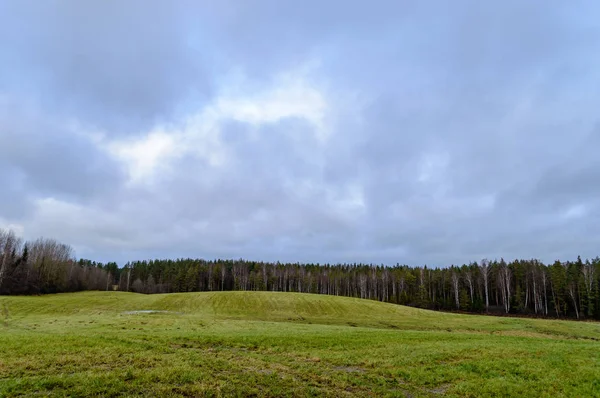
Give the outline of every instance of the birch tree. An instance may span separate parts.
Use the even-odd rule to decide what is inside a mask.
[[[473,305],[474,301],[474,285],[473,274],[471,270],[467,270],[464,274],[464,278],[469,288],[471,305]]]
[[[487,311],[489,310],[489,295],[488,291],[489,283],[489,278],[490,270],[489,261],[486,259],[482,259],[479,266],[480,272],[480,274],[482,278],[484,287],[485,303],[486,312]]]
[[[594,283],[596,278],[595,273],[595,268],[593,264],[588,261],[583,265],[582,272],[587,299],[587,316],[592,316],[594,312],[594,299],[593,295],[594,289]]]
[[[452,271],[452,284],[455,297],[455,302],[457,310],[458,309],[460,309],[459,288],[459,276],[456,271]]]
[[[499,286],[501,290],[501,294],[503,301],[506,313],[509,313],[510,309],[511,291],[511,285],[512,271],[504,261],[505,260],[501,260],[498,270],[498,276]]]

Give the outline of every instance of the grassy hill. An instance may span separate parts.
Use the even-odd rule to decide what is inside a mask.
[[[8,310],[0,326],[0,396],[44,395],[59,396],[120,396],[124,395],[199,396],[555,396],[600,396],[600,323],[506,318],[441,313],[359,299],[294,293],[240,292],[187,293],[150,296],[118,292],[86,292],[34,297],[0,297],[0,307]]]

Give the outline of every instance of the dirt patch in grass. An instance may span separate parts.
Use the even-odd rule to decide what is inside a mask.
[[[126,311],[121,314],[128,315],[135,315],[154,314],[173,314],[180,315],[184,313],[171,311],[157,310],[136,310],[134,311]]]
[[[334,370],[339,371],[350,373],[365,373],[367,372],[363,369],[357,367],[343,366],[338,366],[333,368]]]
[[[449,385],[442,385],[440,386],[432,389],[428,389],[427,391],[432,394],[440,395],[444,395],[451,386]]]

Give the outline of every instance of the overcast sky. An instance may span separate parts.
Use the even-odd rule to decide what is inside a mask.
[[[596,1],[340,1],[34,1],[0,0],[0,227],[11,228],[25,238],[51,237],[72,245],[78,256],[103,261],[190,256],[312,262],[362,262],[450,265],[488,258],[537,258],[547,261],[600,255],[600,7]]]

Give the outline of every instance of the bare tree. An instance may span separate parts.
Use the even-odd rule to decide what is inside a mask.
[[[221,267],[221,291],[224,291],[224,287],[226,274],[226,268],[225,264],[222,264]]]
[[[136,292],[140,293],[144,292],[145,288],[144,284],[139,277],[133,282],[132,287],[133,291]]]
[[[265,263],[263,263],[261,269],[262,267],[262,271],[263,281],[264,287],[263,288],[265,291],[268,290],[268,283],[267,268],[267,264]]]
[[[473,274],[471,270],[469,270],[464,273],[465,280],[467,281],[470,293],[471,305],[473,305],[474,301],[474,285]]]
[[[52,239],[40,238],[29,245],[30,249],[30,261],[38,273],[42,290],[55,291],[59,291],[63,290],[67,284],[68,274],[67,268],[74,262],[73,249],[69,246],[58,242]]]
[[[208,268],[208,290],[211,291],[213,290],[213,264],[211,263],[209,263]]]
[[[150,294],[155,293],[156,291],[156,284],[154,279],[152,275],[149,275],[147,280],[146,283],[146,292]]]
[[[576,314],[577,319],[580,319],[579,312],[577,303],[576,290],[575,292],[576,286],[576,282],[571,272],[570,267],[571,266],[569,262],[563,262],[562,265],[565,271],[567,278],[567,292],[573,303]]]
[[[572,300],[576,314],[577,319],[579,319],[580,318],[577,303],[577,299],[575,293],[575,283],[572,281],[568,283],[568,293]]]
[[[489,276],[490,270],[489,261],[486,259],[482,259],[479,266],[481,276],[482,276],[484,288],[485,300],[486,311],[488,311],[489,307],[489,296],[488,292],[489,282]]]
[[[537,266],[538,266],[537,262],[533,261],[532,263],[531,270],[532,291],[533,297],[534,307],[534,311],[537,315],[539,309],[541,312],[541,300],[539,299],[537,285]],[[525,281],[527,288],[528,292],[528,280],[526,276]],[[525,306],[527,310],[527,303]],[[528,302],[526,298],[526,303]]]
[[[361,273],[359,276],[360,296],[360,298],[364,298],[363,299],[367,297],[367,276]]]
[[[595,279],[595,268],[593,264],[586,262],[582,269],[583,279],[584,277],[584,283],[587,295],[587,303],[588,316],[593,316],[593,286]]]
[[[546,270],[542,269],[541,272],[541,278],[543,291],[544,299],[544,314],[548,316],[548,311],[547,290],[547,285],[548,279]]]
[[[389,291],[388,293],[388,288],[389,274],[387,268],[384,268],[382,272],[382,301],[388,301]]]
[[[131,270],[131,265],[129,268],[128,266],[127,282],[126,291],[129,291],[130,287]]]
[[[241,277],[241,269],[242,267],[235,263],[232,267],[233,286],[233,290],[241,290],[240,275]]]
[[[455,300],[456,308],[460,310],[459,290],[459,275],[454,270],[452,273],[452,283],[453,289],[455,296]]]
[[[21,239],[16,236],[13,231],[0,229],[0,293],[2,290],[2,285],[5,280],[13,261],[14,261],[13,254],[20,250],[22,243]]]
[[[498,281],[501,292],[506,313],[509,313],[510,309],[511,291],[511,284],[512,272],[511,270],[504,261],[501,261],[498,271]]]

